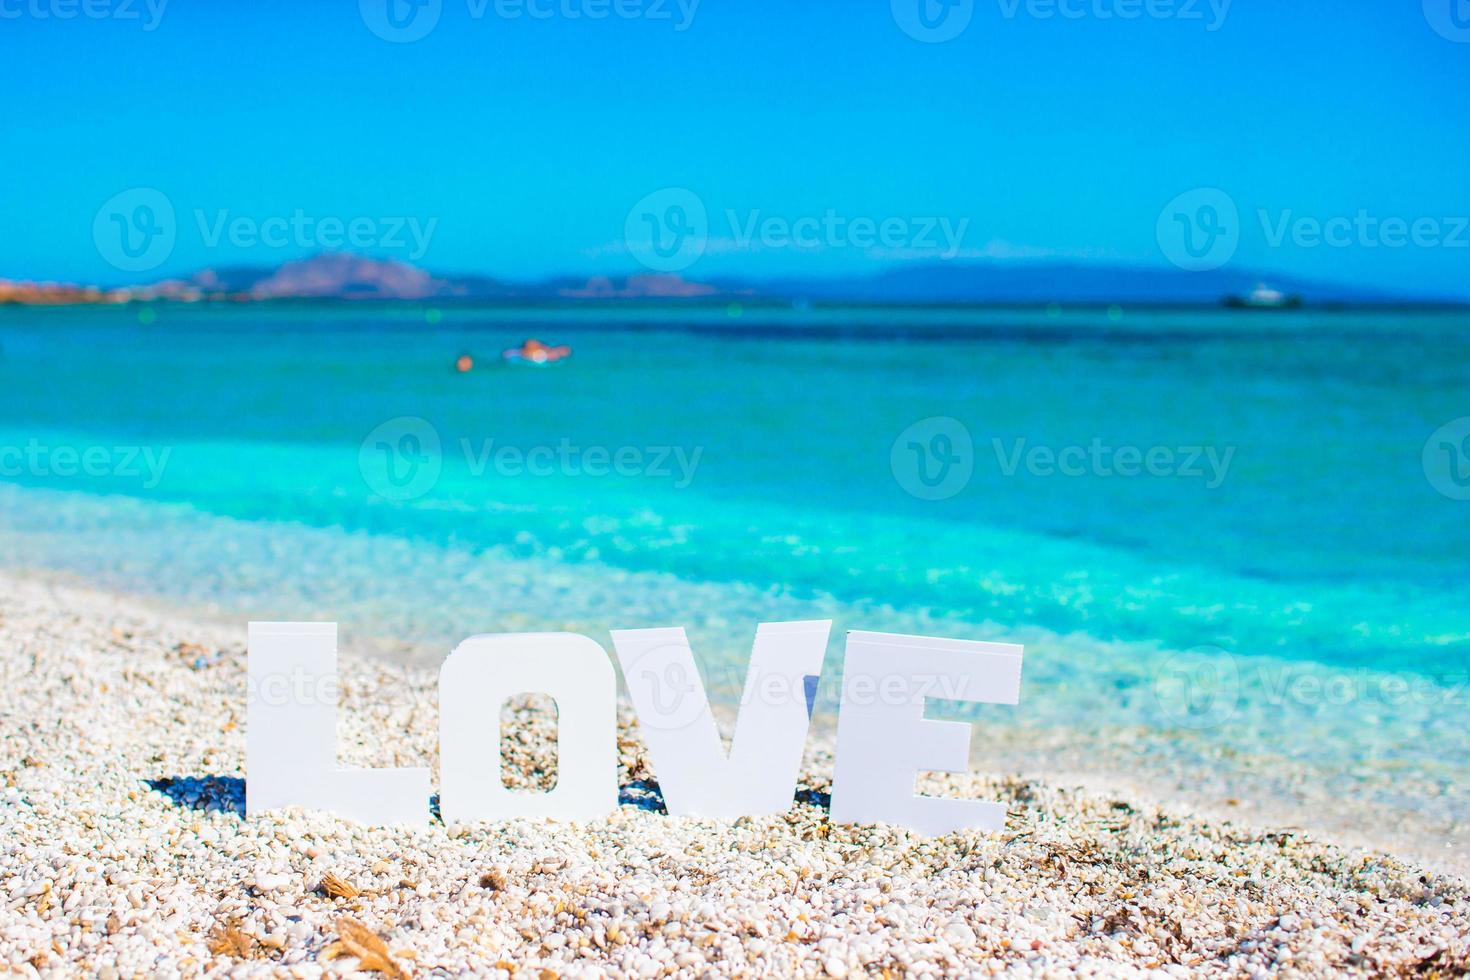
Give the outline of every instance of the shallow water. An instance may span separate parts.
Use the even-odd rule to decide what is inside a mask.
[[[1410,810],[1424,786],[1436,787],[1446,827],[1458,825],[1470,611],[1470,501],[1462,500],[1459,431],[1440,427],[1470,413],[1470,317],[1459,314],[1038,313],[1031,311],[574,311],[300,306],[212,308],[101,309],[0,311],[0,538],[7,565],[68,569],[115,586],[261,615],[337,618],[347,631],[441,649],[475,631],[573,626],[606,641],[607,627],[686,623],[707,667],[735,677],[757,620],[832,615],[837,626],[1025,639],[1029,652],[1022,709],[985,715],[1024,728],[1143,729],[1184,755],[1236,753],[1258,768],[1289,763],[1373,783],[1366,791]],[[543,368],[501,366],[497,351],[532,335],[575,347],[570,362]],[[461,352],[478,361],[467,375],[452,370]]]

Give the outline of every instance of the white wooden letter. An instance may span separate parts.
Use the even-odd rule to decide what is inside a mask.
[[[427,825],[429,816],[429,770],[425,768],[379,769],[339,769],[336,760],[337,673],[337,625],[333,623],[252,623],[248,625],[247,682],[246,808],[249,815],[273,808],[297,805],[331,812],[362,823]]]
[[[440,674],[441,813],[446,823],[525,817],[592,819],[615,809],[618,802],[616,739],[616,676],[605,650],[589,637],[566,633],[480,635],[465,640],[447,657]],[[500,708],[509,697],[525,693],[543,693],[555,700],[558,713],[557,785],[548,792],[511,791],[503,783],[500,744]]]
[[[722,819],[784,812],[791,807],[809,723],[807,677],[819,677],[832,622],[826,621],[759,624],[731,747],[727,757],[685,631],[680,627],[612,632],[613,641],[669,814]]]
[[[1004,828],[1005,807],[997,803],[915,796],[915,781],[918,771],[968,772],[971,725],[923,718],[926,698],[1015,705],[1018,701],[1023,650],[1019,645],[852,631],[847,639],[831,807],[832,820],[843,823],[884,821],[932,835],[963,829],[999,830]]]

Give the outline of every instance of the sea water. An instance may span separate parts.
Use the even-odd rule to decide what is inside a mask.
[[[550,309],[295,304],[0,310],[0,541],[7,566],[70,570],[110,586],[212,605],[236,615],[340,619],[346,635],[386,637],[415,649],[443,650],[471,632],[574,627],[606,642],[606,627],[686,624],[708,671],[735,683],[757,621],[831,615],[843,629],[906,630],[1028,642],[1023,701],[1013,725],[1133,727],[1176,745],[1294,759],[1331,774],[1368,767],[1392,782],[1436,787],[1447,828],[1459,823],[1470,614],[1470,442],[1470,315],[1454,312],[1297,312],[684,308]],[[529,337],[573,346],[570,360],[550,366],[503,365],[498,352]]]

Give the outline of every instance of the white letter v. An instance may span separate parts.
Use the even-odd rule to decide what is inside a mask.
[[[809,722],[806,679],[820,675],[832,621],[809,621],[758,625],[743,698],[730,751],[727,757],[685,631],[679,627],[611,632],[614,646],[654,765],[669,814],[721,818],[782,813],[792,805]]]

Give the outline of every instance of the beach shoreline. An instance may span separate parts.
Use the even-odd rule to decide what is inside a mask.
[[[974,722],[970,768],[980,773],[1014,773],[1052,783],[1164,802],[1213,819],[1310,833],[1339,844],[1386,852],[1435,871],[1470,877],[1461,794],[1444,775],[1425,770],[1422,747],[1413,758],[1400,757],[1403,736],[1375,750],[1341,708],[1336,731],[1310,732],[1295,727],[1311,719],[1312,705],[1272,704],[1263,689],[1235,691],[1240,710],[1257,709],[1244,731],[1229,718],[1205,718],[1211,724],[1159,726],[1148,721],[1163,702],[1157,666],[1143,668],[1145,704],[1135,691],[1117,691],[1115,704],[1099,702],[1122,677],[1137,685],[1141,652],[1163,659],[1135,644],[1107,644],[1086,636],[941,619],[897,618],[887,610],[782,600],[764,619],[833,619],[833,643],[827,654],[812,721],[813,742],[835,739],[842,630],[871,624],[894,631],[1022,643],[1027,647],[1020,707],[988,707],[953,718]],[[556,566],[501,561],[488,578],[506,591],[485,590],[486,611],[476,615],[434,607],[425,595],[417,617],[364,611],[360,597],[385,591],[359,578],[347,583],[284,584],[272,591],[234,592],[243,582],[226,578],[208,599],[121,585],[148,580],[147,573],[111,567],[95,582],[83,573],[38,564],[0,569],[0,580],[7,578],[124,602],[163,620],[196,623],[243,646],[247,619],[339,619],[343,653],[430,675],[458,641],[440,637],[458,625],[461,639],[475,633],[559,630],[586,633],[610,650],[607,628],[627,625],[627,620],[589,621],[590,608],[571,619],[506,612],[521,580],[556,574]],[[662,588],[669,598],[659,619],[635,619],[635,626],[688,625],[716,714],[728,739],[741,693],[758,596],[744,598],[748,625],[721,619],[715,632],[707,609],[724,603],[710,587],[660,575],[655,581],[620,580],[621,588],[646,594]],[[350,548],[349,564],[369,569],[382,550],[312,530],[295,544],[306,549]],[[0,530],[0,540],[20,554],[44,551],[32,537]],[[464,573],[454,565],[427,564],[413,574],[434,581]],[[1372,725],[1372,704],[1349,705],[1362,725]],[[423,623],[436,615],[441,622],[433,640],[423,634]],[[1304,663],[1300,668],[1331,680],[1332,669]],[[1454,747],[1440,767],[1454,776]],[[269,541],[270,532],[251,524],[249,532]],[[1250,736],[1250,726],[1282,737]],[[1294,754],[1299,743],[1311,750],[1305,757]],[[341,595],[343,616],[331,611]],[[414,606],[411,590],[400,604]]]
[[[244,629],[169,612],[161,605],[52,578],[0,575],[0,662],[12,720],[3,743],[5,843],[0,855],[1,961],[25,975],[277,972],[307,976],[374,966],[415,975],[466,972],[554,975],[969,973],[1030,975],[1060,969],[1129,976],[1157,970],[1239,976],[1288,966],[1314,975],[1464,968],[1470,951],[1470,888],[1462,877],[1429,871],[1385,854],[1338,846],[1299,831],[1209,818],[1114,787],[1082,788],[1001,770],[925,780],[925,791],[1005,801],[1010,818],[1003,834],[959,833],[929,840],[894,828],[832,826],[824,806],[831,765],[831,737],[819,726],[810,741],[796,804],[784,815],[722,823],[668,817],[659,811],[654,778],[625,710],[620,735],[622,806],[608,818],[579,824],[522,821],[420,830],[365,828],[295,810],[243,819]],[[344,650],[339,752],[344,765],[425,765],[436,759],[436,673],[355,654]],[[545,742],[530,738],[517,761],[543,768]],[[529,713],[528,731],[545,729],[546,718]]]

